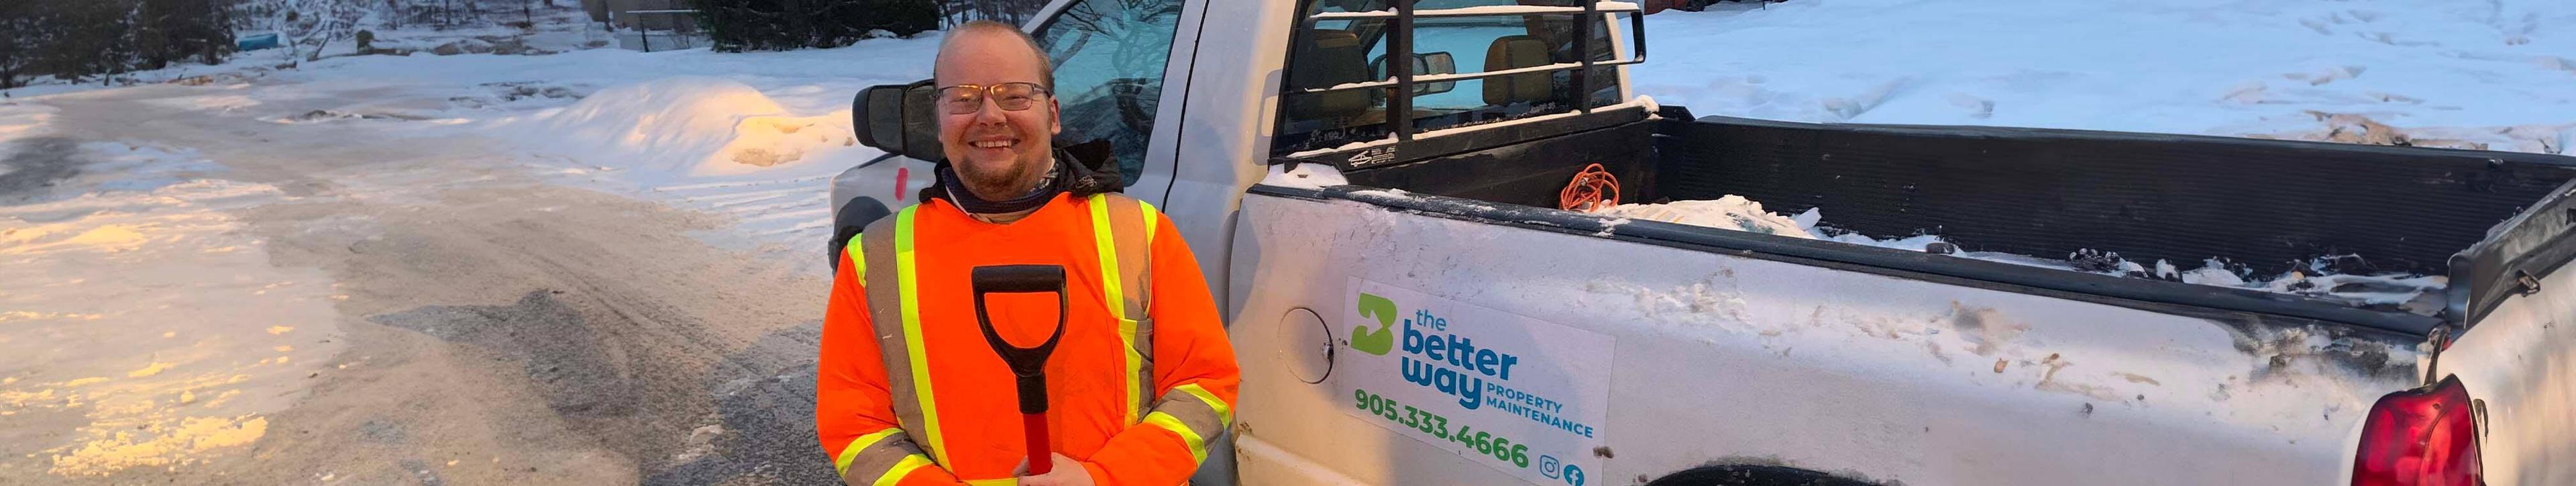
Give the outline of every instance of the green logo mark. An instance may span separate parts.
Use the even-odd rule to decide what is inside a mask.
[[[1362,316],[1374,318],[1378,321],[1379,327],[1372,333],[1365,324],[1353,327],[1350,339],[1350,345],[1353,349],[1370,354],[1383,356],[1390,352],[1394,344],[1395,333],[1390,329],[1398,317],[1399,310],[1395,303],[1384,297],[1366,293],[1360,293],[1357,300],[1357,309]]]

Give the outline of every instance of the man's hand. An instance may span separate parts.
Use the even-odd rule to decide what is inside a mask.
[[[1025,458],[1014,470],[1014,475],[1018,477],[1020,486],[1095,486],[1094,480],[1082,463],[1060,453],[1051,453],[1051,469],[1047,474],[1032,476],[1027,474],[1029,468]]]

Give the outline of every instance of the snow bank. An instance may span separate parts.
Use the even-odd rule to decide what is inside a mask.
[[[849,47],[778,52],[716,53],[702,49],[645,53],[615,49],[594,49],[539,56],[481,54],[337,57],[305,64],[301,70],[278,71],[243,89],[207,93],[245,95],[264,104],[237,110],[280,124],[331,124],[366,127],[394,136],[459,129],[502,141],[513,162],[550,182],[627,195],[733,219],[734,226],[696,235],[719,247],[757,250],[799,265],[813,260],[813,243],[829,237],[828,177],[881,154],[854,142],[848,112],[852,95],[870,85],[911,82],[928,76],[936,35],[907,39],[870,39]],[[199,105],[223,105],[212,100],[188,100]]]
[[[796,116],[757,89],[734,80],[708,77],[673,77],[605,88],[567,107],[545,110],[524,118],[495,122],[488,127],[494,135],[520,141],[542,153],[554,153],[606,169],[629,171],[640,183],[660,183],[691,177],[739,175],[801,162],[808,154],[854,146],[847,110],[812,116]]]
[[[822,272],[820,259],[811,258],[813,245],[830,237],[829,177],[881,152],[856,144],[847,107],[808,115],[799,112],[744,82],[716,77],[671,77],[607,87],[567,106],[494,121],[478,127],[497,138],[515,141],[536,158],[522,161],[549,180],[632,194],[680,207],[730,217],[733,227],[695,235],[718,247],[756,252],[773,259]],[[852,92],[807,85],[769,91],[793,96],[827,96]]]
[[[274,71],[274,67],[288,62],[289,58],[282,48],[239,53],[217,65],[206,65],[189,62],[174,63],[164,69],[117,73],[109,83],[93,79],[76,81],[44,76],[21,80],[21,87],[0,90],[11,99],[70,94],[138,85],[168,83],[198,86],[210,84],[225,84],[263,76]]]
[[[2351,255],[2329,255],[2310,260],[2307,270],[2260,278],[2222,258],[2207,258],[2199,268],[2179,272],[2174,264],[2159,259],[2152,267],[2120,258],[2117,253],[2085,250],[2061,259],[2003,253],[1960,251],[1961,246],[1934,235],[1881,239],[1824,226],[1821,209],[1813,208],[1793,217],[1766,212],[1760,203],[1729,194],[1717,200],[1691,200],[1654,204],[1623,204],[1597,212],[1605,217],[1648,220],[1807,239],[1816,239],[1919,252],[1949,253],[1969,258],[2045,268],[2170,281],[2316,297],[2356,306],[2378,306],[2429,315],[2442,309],[2441,292],[2447,285],[2447,277],[2404,274],[2354,275],[2333,273],[2334,260],[2359,257]]]

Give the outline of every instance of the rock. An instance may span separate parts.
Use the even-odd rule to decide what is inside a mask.
[[[760,148],[746,148],[734,153],[732,160],[739,163],[762,167],[769,167],[788,162],[799,160],[803,155],[802,151],[790,150],[776,151]]]
[[[719,425],[706,425],[695,429],[689,434],[685,440],[687,445],[694,446],[700,446],[709,444],[724,433],[724,429]]]

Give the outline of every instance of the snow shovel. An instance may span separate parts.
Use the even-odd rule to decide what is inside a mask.
[[[1017,379],[1019,407],[1024,416],[1029,475],[1048,474],[1052,464],[1045,413],[1048,407],[1043,366],[1062,336],[1069,306],[1064,285],[1064,267],[1056,265],[999,265],[974,267],[971,274],[971,285],[974,296],[975,315],[989,344],[1012,370]],[[1001,338],[992,324],[984,297],[991,293],[1049,293],[1058,295],[1058,319],[1052,334],[1041,344],[1033,348],[1018,347]]]

